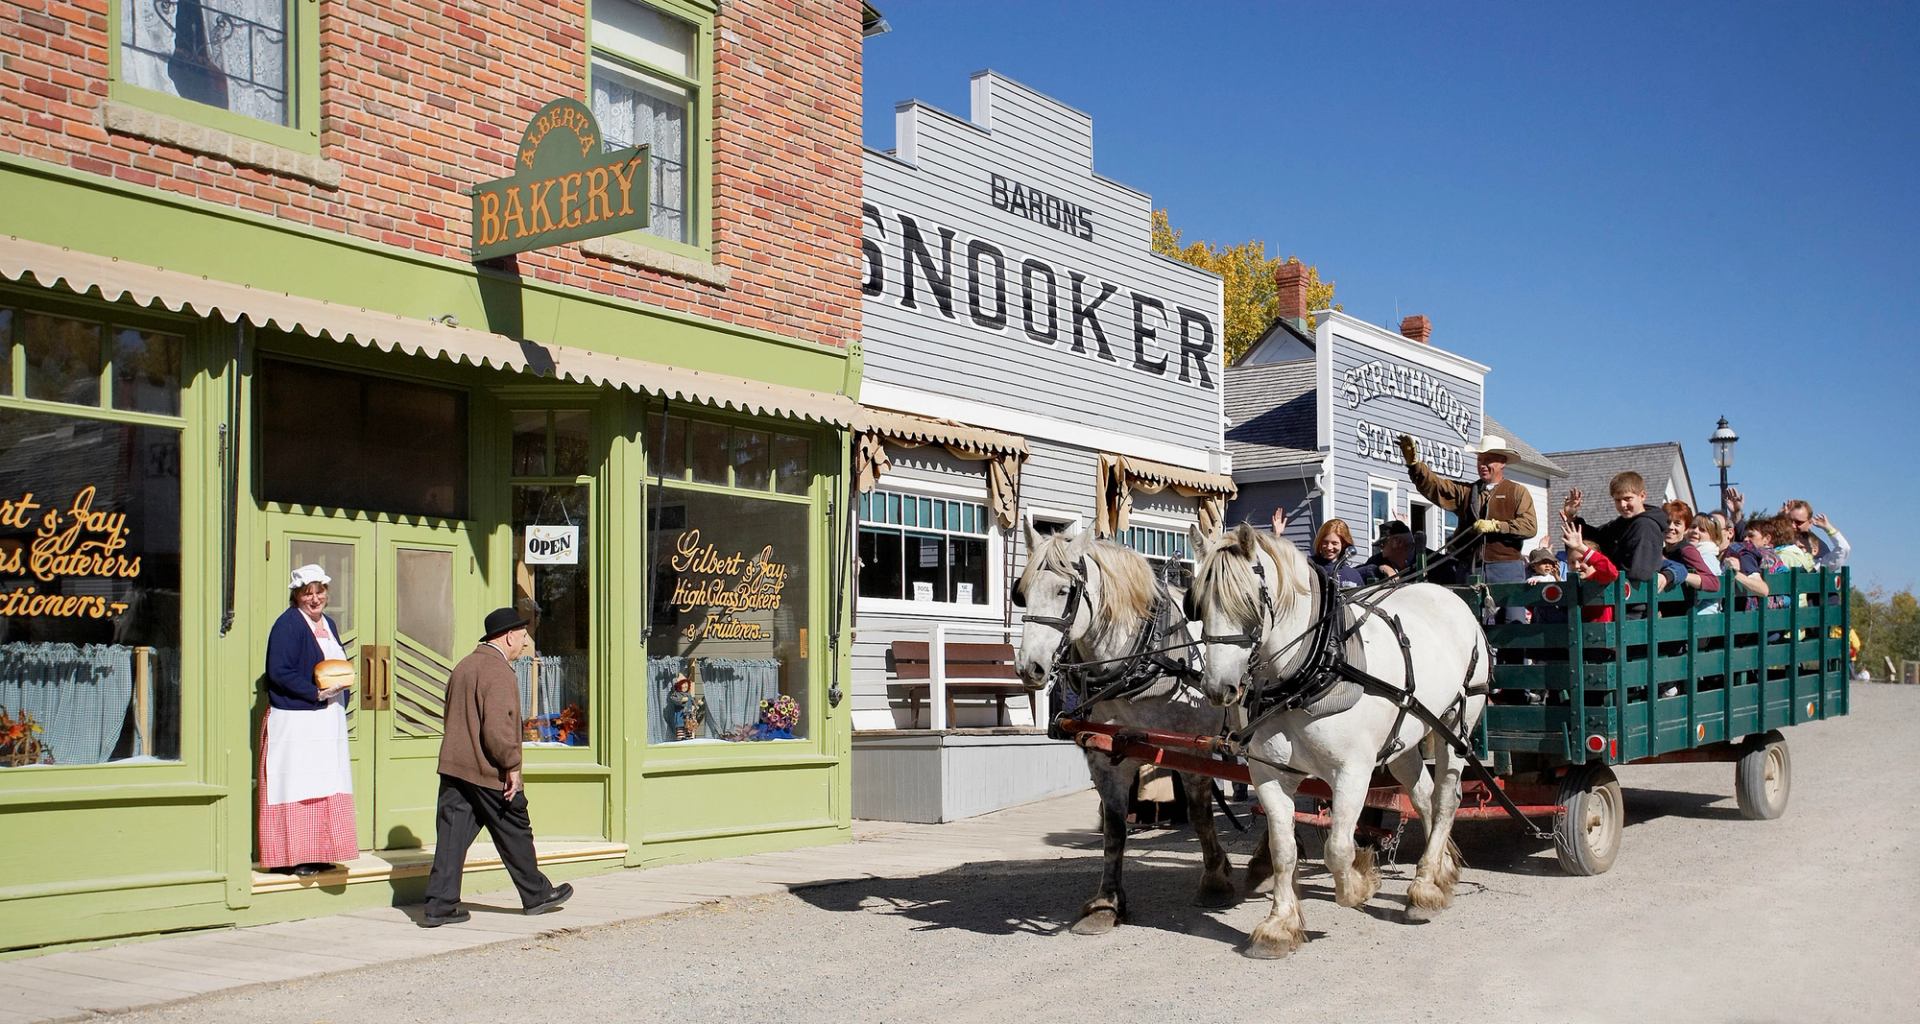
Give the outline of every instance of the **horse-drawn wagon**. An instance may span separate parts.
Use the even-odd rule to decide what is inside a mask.
[[[1088,751],[1098,786],[1104,764],[1157,763],[1197,777],[1253,781],[1268,812],[1276,910],[1252,935],[1250,955],[1283,956],[1305,938],[1291,881],[1298,851],[1284,814],[1330,828],[1326,861],[1340,905],[1363,904],[1379,886],[1372,854],[1355,836],[1392,834],[1364,821],[1368,807],[1419,819],[1429,838],[1409,891],[1408,917],[1423,920],[1449,905],[1461,864],[1448,836],[1453,820],[1512,816],[1538,836],[1552,836],[1561,866],[1574,875],[1607,871],[1620,849],[1624,810],[1615,765],[1719,761],[1735,763],[1735,792],[1742,815],[1763,820],[1784,812],[1792,780],[1783,727],[1847,713],[1849,706],[1849,579],[1845,570],[1772,574],[1764,596],[1750,596],[1729,573],[1720,595],[1568,582],[1442,588],[1419,582],[1342,594],[1291,545],[1241,527],[1220,538],[1193,537],[1201,558],[1185,612],[1202,627],[1199,641],[1185,642],[1165,606],[1170,595],[1114,601],[1116,579],[1132,572],[1099,542],[1063,538],[1022,581],[1029,626],[1021,654],[1023,676],[1062,681],[1077,701],[1055,724]],[[1183,683],[1230,711],[1213,734],[1155,720],[1154,701],[1178,697],[1168,653],[1198,646],[1207,655]],[[1117,825],[1108,820],[1107,876],[1082,917],[1120,918]],[[1215,845],[1205,834],[1208,862],[1203,892],[1219,887]],[[1549,817],[1551,832],[1530,823]]]

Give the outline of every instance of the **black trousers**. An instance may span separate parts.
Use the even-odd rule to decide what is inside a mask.
[[[460,903],[465,855],[483,825],[487,829],[525,906],[531,906],[549,892],[552,883],[538,868],[525,790],[508,802],[500,792],[441,774],[437,808],[437,844],[426,890],[426,910],[434,914],[451,913]]]

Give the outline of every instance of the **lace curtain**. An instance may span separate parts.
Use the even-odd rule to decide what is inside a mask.
[[[285,0],[125,0],[120,6],[120,78],[130,84],[224,109],[275,124],[288,125],[291,94],[289,72],[293,41],[287,20],[289,5]]]
[[[650,145],[653,185],[649,233],[675,241],[687,241],[685,189],[688,98],[683,91],[616,69],[603,61],[595,61],[592,77],[592,109],[610,150],[639,145]]]

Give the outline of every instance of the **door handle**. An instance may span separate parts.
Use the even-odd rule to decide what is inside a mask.
[[[391,707],[392,682],[391,677],[391,646],[369,644],[362,647],[364,665],[361,682],[360,705],[361,710],[385,710]]]
[[[378,684],[379,652],[380,648],[376,645],[366,644],[361,649],[363,666],[361,671],[359,688],[360,710],[367,711],[378,710],[380,706]]]

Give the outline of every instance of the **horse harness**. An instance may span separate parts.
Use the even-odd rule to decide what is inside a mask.
[[[1311,649],[1304,664],[1287,678],[1275,678],[1261,685],[1254,672],[1263,661],[1260,646],[1265,624],[1275,613],[1263,566],[1256,558],[1251,563],[1260,585],[1259,620],[1238,634],[1202,635],[1202,641],[1248,648],[1248,723],[1227,737],[1248,758],[1247,745],[1258,725],[1277,714],[1302,708],[1313,714],[1313,705],[1329,697],[1343,681],[1394,703],[1398,714],[1375,763],[1383,763],[1404,749],[1396,736],[1408,715],[1414,716],[1445,741],[1477,771],[1509,814],[1540,837],[1545,835],[1514,804],[1462,734],[1466,702],[1473,697],[1491,694],[1490,686],[1474,681],[1482,645],[1475,642],[1460,693],[1444,713],[1435,714],[1416,699],[1411,645],[1398,616],[1378,610],[1389,589],[1348,602],[1331,579],[1316,579],[1322,611],[1313,627],[1280,650],[1274,661],[1294,645],[1310,637]],[[1369,617],[1377,617],[1390,627],[1402,652],[1406,686],[1395,686],[1348,662],[1346,647]],[[1303,776],[1311,774],[1291,766],[1258,759],[1276,770]],[[1357,699],[1322,713],[1337,714],[1353,706]],[[1341,630],[1349,606],[1355,609],[1351,624]]]
[[[1174,618],[1177,605],[1165,580],[1156,580],[1154,599],[1127,655],[1097,662],[1069,662],[1073,641],[1071,630],[1083,604],[1092,612],[1086,586],[1087,566],[1084,557],[1075,560],[1064,612],[1059,617],[1025,613],[1022,620],[1056,629],[1062,634],[1052,660],[1052,674],[1066,697],[1067,713],[1103,701],[1136,697],[1164,676],[1192,685],[1200,679],[1192,645],[1165,646],[1166,637],[1181,624]]]

